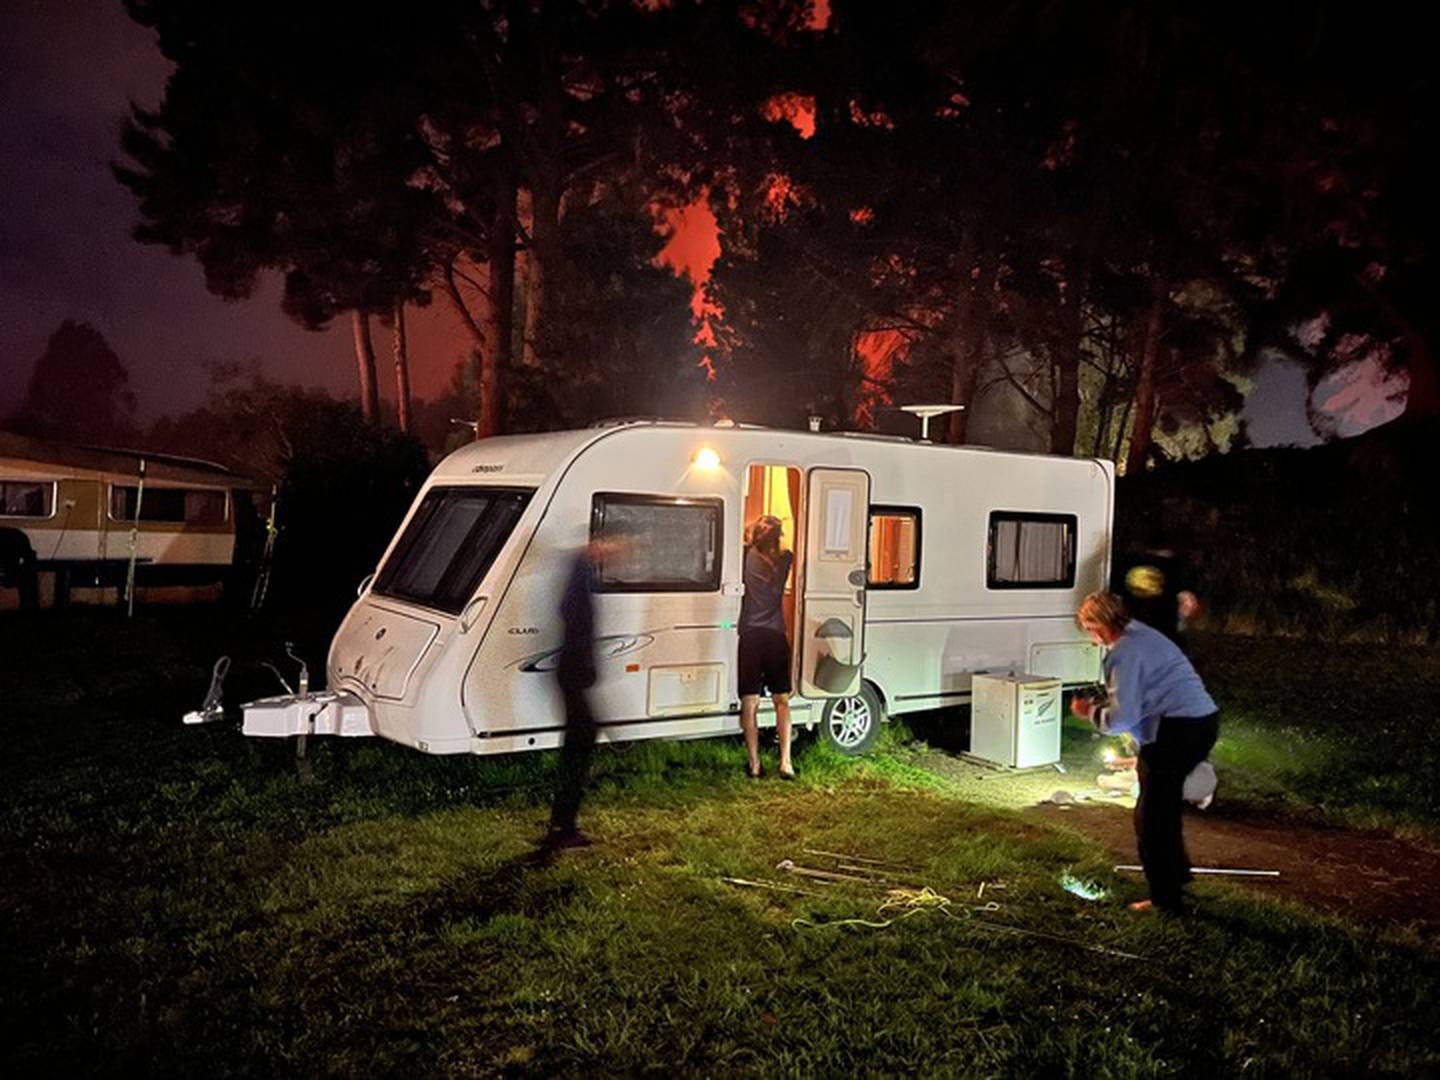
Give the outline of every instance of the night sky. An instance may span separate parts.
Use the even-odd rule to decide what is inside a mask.
[[[143,422],[202,402],[214,362],[256,362],[266,376],[354,396],[355,375],[348,323],[314,334],[291,322],[279,309],[279,281],[271,280],[250,301],[228,303],[206,293],[198,262],[129,239],[137,214],[133,199],[111,176],[108,165],[118,154],[118,134],[129,100],[152,106],[161,97],[168,68],[148,32],[130,21],[119,3],[106,0],[11,0],[0,7],[0,254],[0,417],[14,410],[49,335],[66,318],[89,322],[104,334],[130,372]],[[1314,441],[1304,417],[1305,376],[1289,364],[1263,366],[1245,411],[1256,445]],[[434,398],[444,386],[469,346],[453,315],[440,303],[410,315],[412,382],[417,397]],[[1399,407],[1379,372],[1365,368],[1318,387],[1315,400],[1341,415],[1339,433],[1351,434],[1397,415]],[[390,397],[389,333],[376,326],[382,390]],[[702,237],[681,238],[680,248],[708,248]],[[695,266],[696,258],[682,250],[675,262]]]
[[[291,322],[279,309],[280,285],[274,278],[248,302],[226,302],[207,294],[198,262],[129,239],[138,216],[133,197],[110,175],[109,164],[118,154],[118,134],[130,100],[158,104],[169,69],[147,30],[131,22],[120,3],[107,0],[9,0],[0,7],[0,289],[0,417],[14,410],[46,340],[64,318],[88,322],[102,332],[131,373],[142,420],[191,408],[205,397],[213,362],[258,360],[265,375],[354,396],[355,370],[348,322],[314,334]],[[467,347],[448,311],[434,304],[429,311],[410,315],[412,380],[417,396],[435,397]],[[390,397],[389,332],[375,328],[382,391]]]

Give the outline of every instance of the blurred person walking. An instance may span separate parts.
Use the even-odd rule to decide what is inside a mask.
[[[593,539],[574,556],[560,602],[560,613],[564,626],[563,639],[556,668],[556,678],[564,701],[565,727],[549,828],[540,848],[540,855],[546,860],[562,849],[588,847],[594,842],[578,828],[577,819],[589,773],[598,731],[588,693],[596,680],[594,606],[593,594],[599,567],[619,553],[621,542],[614,538]]]

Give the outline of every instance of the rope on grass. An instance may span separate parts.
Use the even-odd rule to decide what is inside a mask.
[[[877,906],[876,915],[883,915],[888,911],[899,912],[892,917],[878,921],[858,917],[820,922],[800,918],[792,919],[792,927],[817,929],[844,926],[861,926],[874,929],[883,929],[927,911],[937,912],[948,918],[964,920],[970,911],[994,912],[1001,908],[993,901],[982,906],[967,910],[967,915],[957,915],[952,912],[953,901],[927,885],[918,889],[904,888],[893,888],[887,891],[886,898]]]
[[[976,928],[1037,938],[1067,945],[1100,954],[1132,961],[1143,961],[1143,956],[1091,944],[1068,937],[975,918],[975,913],[992,913],[1000,910],[1000,905],[993,901],[978,906],[957,908],[951,900],[927,885],[919,889],[892,889],[877,908],[877,916],[892,909],[902,912],[891,918],[878,921],[858,917],[820,922],[802,918],[793,919],[791,926],[796,929],[825,929],[834,927],[853,926],[875,929],[884,929],[926,911],[934,911],[947,918]]]

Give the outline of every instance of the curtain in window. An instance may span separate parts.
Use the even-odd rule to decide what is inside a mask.
[[[1062,582],[1068,579],[1069,538],[1067,524],[1063,522],[1003,520],[995,522],[994,558],[995,562],[994,575],[996,581],[1003,583],[1027,583]]]

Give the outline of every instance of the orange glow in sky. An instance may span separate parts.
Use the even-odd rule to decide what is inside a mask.
[[[707,190],[688,206],[665,211],[658,226],[670,238],[655,260],[692,283],[691,311],[696,327],[695,342],[710,349],[715,345],[714,325],[724,314],[706,295],[705,288],[713,266],[720,253],[720,232],[717,220],[710,208]],[[706,354],[701,362],[711,380],[715,377],[712,357]]]

